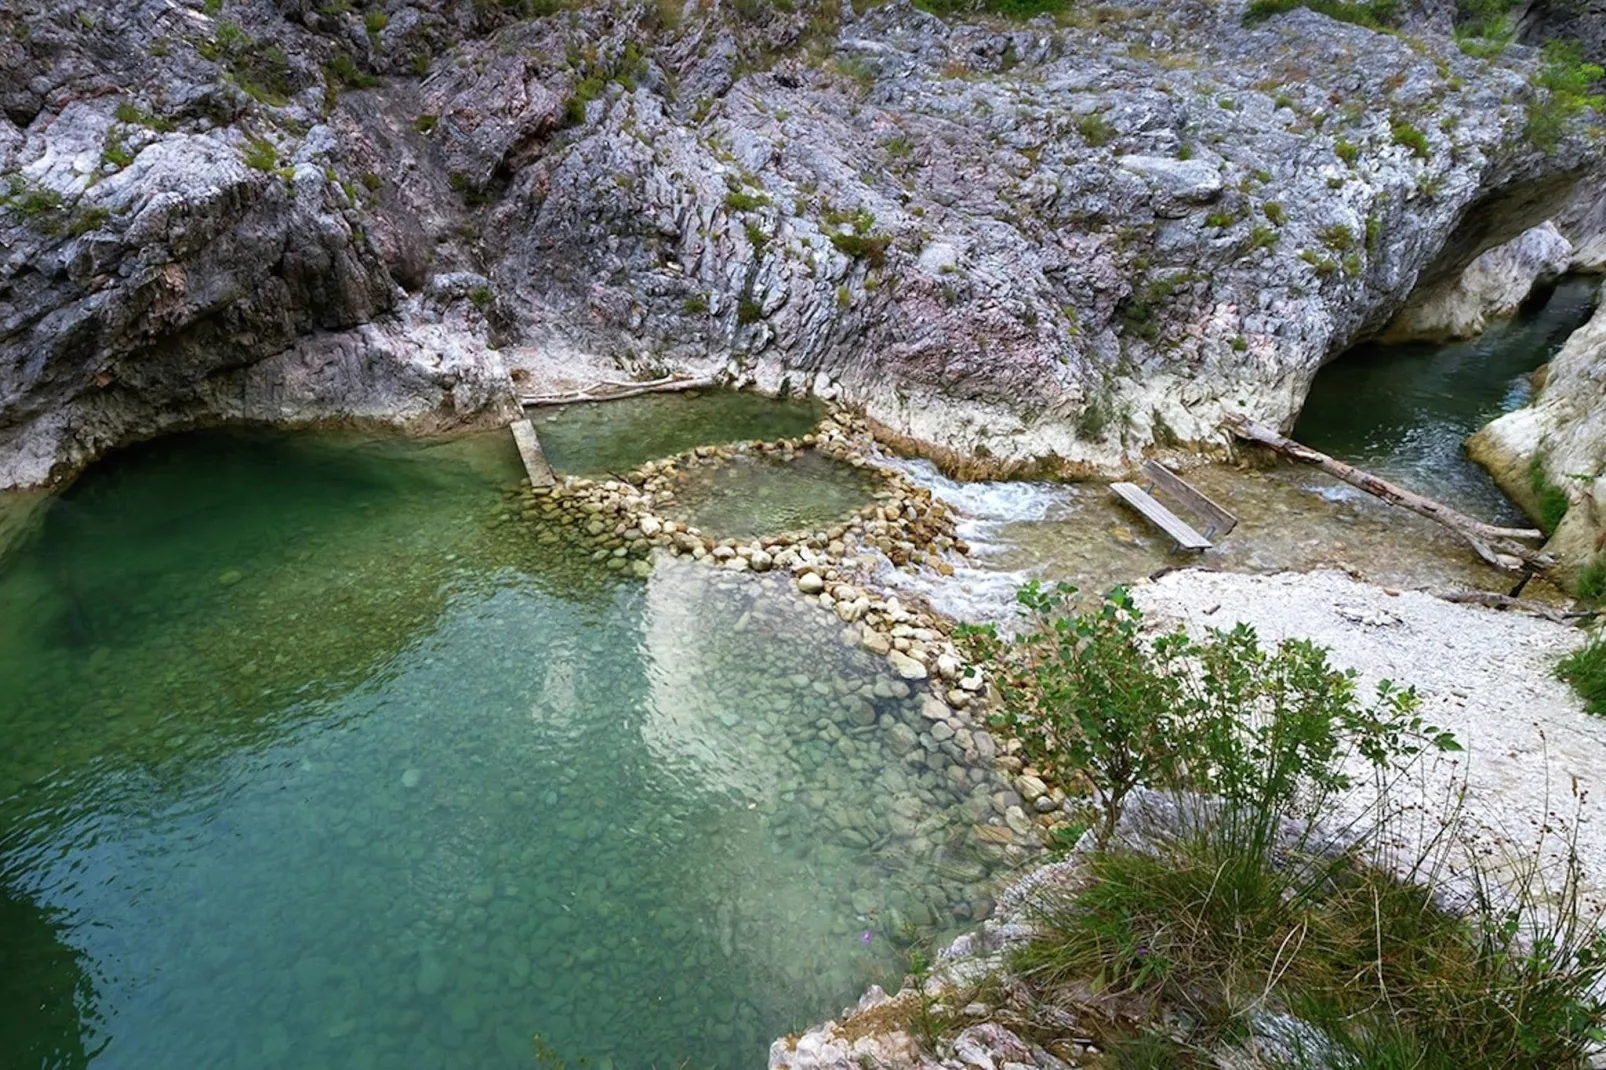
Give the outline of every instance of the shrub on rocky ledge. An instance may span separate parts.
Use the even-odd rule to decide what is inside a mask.
[[[990,626],[960,630],[968,654],[989,666],[1003,700],[995,725],[1023,743],[1024,757],[1045,777],[1073,791],[1079,782],[1091,783],[1100,813],[1099,840],[1107,843],[1119,822],[1128,795],[1141,786],[1209,796],[1218,817],[1244,822],[1245,849],[1266,856],[1282,814],[1314,807],[1353,786],[1344,761],[1353,755],[1382,778],[1428,749],[1458,749],[1453,737],[1422,720],[1415,692],[1382,682],[1369,703],[1358,696],[1354,674],[1329,667],[1324,650],[1306,641],[1287,641],[1267,651],[1244,624],[1197,640],[1179,629],[1152,638],[1144,634],[1142,616],[1125,588],[1114,588],[1096,609],[1073,612],[1076,589],[1063,583],[1049,590],[1033,582],[1019,592],[1025,626],[1008,640]]]
[[[1454,809],[1426,834],[1399,827],[1389,791],[1426,754],[1458,745],[1418,716],[1415,693],[1383,683],[1363,702],[1352,674],[1331,668],[1322,649],[1299,640],[1264,649],[1250,628],[1150,635],[1129,595],[1117,588],[1092,610],[1073,610],[1074,588],[1031,585],[1021,591],[1024,624],[1012,639],[989,627],[961,630],[967,653],[985,663],[1003,698],[997,724],[1014,735],[1033,770],[1068,787],[1091,783],[1101,819],[1092,838],[1072,852],[1074,875],[1040,884],[1026,907],[1034,931],[1008,957],[1006,983],[1016,985],[1010,1028],[1052,1051],[1067,1020],[1099,1038],[1109,1067],[1254,1065],[1281,1068],[1580,1068],[1606,1044],[1606,931],[1583,907],[1574,844],[1564,843],[1559,884],[1542,840],[1530,857],[1507,859],[1498,882],[1481,871]],[[1606,645],[1597,640],[1571,659],[1605,679]],[[1355,774],[1372,777],[1367,792],[1350,791]]]

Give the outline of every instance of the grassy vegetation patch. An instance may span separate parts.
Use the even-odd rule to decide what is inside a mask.
[[[915,0],[915,6],[929,13],[943,17],[987,14],[1013,20],[1027,20],[1042,15],[1058,15],[1070,8],[1070,0]]]
[[[1547,43],[1544,50],[1544,62],[1532,78],[1535,93],[1526,107],[1525,134],[1532,143],[1547,150],[1553,149],[1574,121],[1587,112],[1598,112],[1606,108],[1606,96],[1597,91],[1606,73],[1602,66],[1584,62],[1581,44],[1558,40]]]
[[[1303,7],[1343,22],[1378,30],[1391,28],[1397,23],[1400,5],[1397,0],[1363,0],[1359,2],[1347,2],[1343,0],[1251,0],[1244,21],[1253,24]]]
[[[1431,153],[1426,135],[1419,129],[1407,121],[1397,120],[1391,124],[1391,135],[1394,142],[1408,148],[1419,158],[1427,158]]]
[[[1568,511],[1569,501],[1564,490],[1549,479],[1544,468],[1544,453],[1536,453],[1530,458],[1528,469],[1530,488],[1536,496],[1538,513],[1538,523],[1546,536],[1553,534]]]
[[[1584,701],[1588,710],[1596,715],[1606,715],[1606,637],[1597,632],[1590,639],[1586,645],[1560,661],[1555,669],[1557,677],[1569,683]]]
[[[849,232],[830,234],[830,241],[837,250],[856,260],[863,260],[875,269],[884,265],[886,251],[891,242],[890,236]]]
[[[216,25],[211,37],[196,46],[199,54],[226,67],[241,90],[259,102],[272,107],[283,107],[297,89],[287,56],[278,45],[264,45],[249,34],[236,22],[221,19]]]

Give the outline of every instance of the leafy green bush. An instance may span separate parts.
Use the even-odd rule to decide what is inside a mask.
[[[1453,738],[1421,720],[1414,693],[1381,684],[1374,699],[1362,702],[1352,673],[1334,671],[1320,648],[1298,640],[1265,649],[1244,625],[1196,639],[1178,631],[1147,638],[1131,598],[1118,588],[1095,610],[1070,612],[1072,588],[1031,585],[1020,593],[1026,624],[1013,640],[988,627],[959,630],[967,652],[986,663],[1004,699],[995,724],[1021,741],[1023,758],[1053,780],[1091,780],[1101,810],[1100,845],[1081,854],[1081,880],[1038,892],[1035,938],[1013,954],[1012,967],[1038,1000],[1085,1007],[1086,995],[1122,995],[1121,1006],[1158,1010],[1177,1045],[1133,1038],[1131,1066],[1176,1066],[1179,1050],[1198,1054],[1198,1066],[1223,1064],[1210,1056],[1241,1044],[1247,1020],[1263,1011],[1293,1013],[1316,1032],[1314,1047],[1267,1066],[1456,1069],[1579,1067],[1605,1036],[1606,931],[1583,910],[1577,864],[1563,866],[1560,887],[1539,882],[1551,870],[1542,842],[1529,860],[1511,858],[1502,885],[1462,861],[1467,848],[1453,814],[1417,859],[1400,859],[1409,880],[1376,864],[1399,855],[1388,788],[1427,752],[1458,749]],[[1144,803],[1159,820],[1139,839],[1111,840],[1122,810],[1140,785],[1166,789]],[[1466,910],[1450,913],[1433,881],[1453,869]],[[1374,777],[1371,800],[1350,795],[1352,771]],[[1606,644],[1597,653],[1606,680]]]
[[[1321,648],[1295,640],[1264,651],[1252,629],[1242,626],[1197,640],[1178,630],[1149,640],[1142,632],[1142,617],[1125,588],[1115,587],[1096,610],[1073,612],[1074,587],[1062,584],[1048,590],[1033,582],[1019,592],[1025,626],[1009,643],[992,628],[965,628],[960,634],[972,656],[989,664],[1005,701],[995,723],[1023,743],[1025,757],[1048,778],[1070,787],[1084,775],[1093,784],[1102,818],[1101,841],[1113,831],[1129,794],[1140,785],[1209,794],[1222,800],[1223,811],[1262,825],[1294,806],[1350,786],[1338,760],[1351,751],[1380,769],[1429,745],[1453,749],[1455,740],[1422,722],[1415,694],[1381,683],[1375,701],[1363,705],[1356,696],[1353,674],[1331,669]],[[1255,828],[1255,842],[1269,851],[1270,827]]]
[[[1262,209],[1265,216],[1275,226],[1282,227],[1286,222],[1287,216],[1284,208],[1279,202],[1266,202]]]
[[[1358,146],[1346,139],[1341,138],[1336,141],[1334,147],[1335,156],[1347,164],[1353,166],[1359,158],[1360,151]]]
[[[1592,713],[1606,715],[1606,636],[1597,631],[1583,647],[1563,658],[1556,667],[1556,676],[1569,683],[1585,702],[1587,708]]]
[[[1573,120],[1586,111],[1606,109],[1606,97],[1593,91],[1606,75],[1606,68],[1583,61],[1582,46],[1576,42],[1556,40],[1545,45],[1543,64],[1531,79],[1536,91],[1527,106],[1525,134],[1531,142],[1547,150],[1555,147]]]

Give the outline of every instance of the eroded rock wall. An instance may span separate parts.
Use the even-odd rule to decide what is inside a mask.
[[[101,6],[56,0],[37,10],[0,12],[0,169],[10,190],[0,211],[0,485],[35,482],[156,428],[228,418],[387,419],[433,428],[505,418],[504,371],[579,360],[645,375],[667,366],[720,371],[763,389],[810,390],[856,402],[892,429],[968,453],[1111,467],[1148,448],[1214,440],[1224,410],[1290,422],[1319,363],[1388,321],[1418,284],[1453,278],[1478,254],[1555,215],[1601,148],[1577,138],[1544,153],[1524,143],[1527,51],[1487,64],[1431,34],[1447,5],[1417,4],[1423,38],[1380,34],[1303,10],[1248,26],[1243,4],[1145,0],[1016,26],[946,23],[899,0],[861,14],[820,0],[779,8],[601,2],[527,19],[513,6],[442,0],[354,8],[261,0]]]
[[[1496,320],[1513,315],[1536,288],[1555,279],[1570,268],[1575,254],[1574,246],[1548,221],[1505,244],[1482,253],[1453,284],[1415,294],[1408,305],[1391,322],[1382,337],[1385,342],[1442,341],[1475,337]]]

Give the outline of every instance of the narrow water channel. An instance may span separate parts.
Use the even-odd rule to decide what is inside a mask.
[[[1406,487],[1491,522],[1518,523],[1523,517],[1482,468],[1467,458],[1461,443],[1492,418],[1525,405],[1532,397],[1531,373],[1554,356],[1570,335],[1590,318],[1600,286],[1599,278],[1571,277],[1558,284],[1544,302],[1468,341],[1447,344],[1363,345],[1335,359],[1318,372],[1292,434],[1299,441],[1395,481]]]
[[[503,434],[430,446],[391,440],[228,432],[167,439],[111,458],[49,505],[41,523],[0,567],[0,1063],[22,1067],[213,1068],[530,1067],[536,1034],[567,1059],[613,1068],[761,1066],[770,1038],[837,1011],[871,981],[895,986],[904,965],[898,942],[985,915],[998,861],[975,843],[974,823],[993,811],[997,783],[909,742],[920,709],[880,660],[841,642],[836,618],[772,578],[661,559],[647,578],[607,571],[505,495],[520,472]]]

